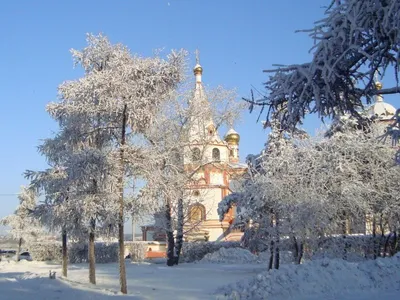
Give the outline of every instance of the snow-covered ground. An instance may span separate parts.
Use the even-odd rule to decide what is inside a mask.
[[[60,265],[53,265],[40,262],[0,262],[0,299],[24,300],[29,299],[54,299],[67,300],[96,299],[100,300],[107,299],[114,299],[118,295],[119,285],[118,264],[98,264],[96,272],[97,278],[97,286],[91,286],[88,282],[88,264],[77,264],[69,267],[68,280],[60,279],[52,280],[48,278],[49,269],[57,272],[57,276],[62,273]],[[171,268],[163,264],[132,264],[127,261],[128,295],[123,298],[136,299],[162,299],[167,300],[178,299],[214,299],[213,293],[221,286],[237,281],[243,278],[250,278],[264,269],[264,265],[256,264],[241,265],[221,264],[182,264]]]
[[[298,266],[292,265],[283,265],[280,270],[265,272],[265,262],[242,263],[252,260],[252,256],[240,250],[232,254],[233,249],[228,251],[221,250],[200,263],[181,264],[172,268],[161,264],[134,264],[127,262],[128,296],[119,295],[118,264],[97,264],[97,286],[88,285],[88,264],[76,264],[69,267],[68,279],[60,279],[61,270],[60,265],[41,262],[0,262],[0,299],[24,300],[29,299],[46,299],[73,300],[94,299],[101,300],[121,297],[131,299],[185,299],[189,300],[202,299],[268,299],[281,300],[285,299],[308,300],[332,299],[351,300],[400,300],[400,256],[361,263],[350,263],[339,260],[319,260]],[[236,263],[224,263],[223,257],[230,253],[236,257]],[[56,271],[58,279],[54,280],[48,278],[49,270]]]
[[[258,300],[262,299],[287,300],[291,299],[301,300],[332,299],[375,300],[380,299],[391,300],[400,299],[400,254],[390,258],[383,258],[355,263],[348,262],[338,259],[324,259],[313,261],[300,265],[284,265],[278,270],[265,271],[255,276],[250,280],[245,280],[223,287],[218,291],[219,299],[241,299]]]

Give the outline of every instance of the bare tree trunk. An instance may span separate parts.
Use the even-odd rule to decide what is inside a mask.
[[[279,215],[277,214],[275,214],[275,231],[276,235],[275,250],[274,267],[275,269],[279,269],[280,259],[280,251],[279,247],[280,243],[280,239],[279,224],[280,226],[279,219]]]
[[[297,259],[296,264],[301,264],[301,261],[303,256],[304,250],[304,245],[302,241],[300,244],[299,250],[298,261]]]
[[[89,262],[89,280],[91,284],[96,284],[95,265],[95,219],[91,219],[90,222],[89,242],[88,248]]]
[[[372,228],[373,244],[373,258],[376,259],[378,255],[377,253],[378,251],[377,252],[376,237],[376,220],[375,215],[373,215],[372,224]]]
[[[385,230],[384,227],[385,227],[383,223],[383,214],[380,214],[379,224],[379,228],[381,232],[381,235],[379,243],[379,251],[378,256],[381,256],[381,249],[384,248],[384,244],[385,238],[384,234]],[[385,257],[385,252],[383,254]]]
[[[343,255],[342,259],[345,260],[347,260],[347,250],[348,252],[347,245],[348,245],[346,236],[344,233],[343,238]]]
[[[393,239],[391,243],[390,244],[390,256],[394,256],[396,254],[398,246],[398,236],[396,230],[394,230],[393,233]]]
[[[293,243],[293,247],[294,251],[293,256],[295,260],[296,261],[297,261],[299,253],[299,248],[298,246],[296,237],[293,235],[292,234]]]
[[[22,244],[22,238],[19,238],[18,245],[18,247],[16,255],[16,260],[17,262],[20,261],[20,256]]]
[[[271,270],[273,267],[274,251],[274,242],[272,238],[271,237],[270,246],[270,255],[269,259],[268,270]]]
[[[167,244],[167,266],[173,266],[174,264],[175,256],[174,258],[175,245],[171,217],[171,207],[170,200],[168,199],[165,207],[166,223]]]
[[[342,234],[346,235],[347,232],[345,231],[347,231],[346,228],[347,230],[346,225],[346,221],[347,215],[345,210],[342,211],[341,220],[341,224]]]
[[[118,231],[119,253],[119,260],[120,282],[120,289],[123,294],[127,294],[126,270],[125,266],[125,262],[124,231],[124,176],[125,172],[124,153],[124,147],[126,143],[127,106],[125,103],[123,113],[121,140],[120,153],[120,176],[118,180],[119,186],[119,198]]]
[[[68,262],[67,247],[67,232],[64,228],[62,231],[62,276],[67,277],[67,266]]]
[[[68,256],[67,239],[67,231],[65,228],[65,226],[63,226],[62,233],[62,273],[64,277],[67,277]],[[68,195],[65,197],[65,201],[68,201],[69,198]],[[67,187],[67,193],[69,192],[69,187]]]
[[[132,216],[132,241],[135,241],[136,239],[136,226],[135,217],[133,213]]]
[[[304,247],[302,242],[299,244],[295,236],[293,235],[292,237],[294,245],[294,256],[295,264],[300,264],[303,256],[303,251]]]
[[[177,233],[175,247],[175,253],[176,255],[175,260],[175,264],[178,265],[181,251],[183,243],[183,228],[184,222],[183,203],[183,199],[181,198],[179,199],[178,200],[178,208]]]
[[[391,234],[390,232],[385,240],[384,248],[383,253],[383,257],[386,257],[387,252],[388,252],[390,240]]]
[[[269,223],[270,221],[270,227],[271,229],[269,234],[270,240],[270,256],[269,261],[268,270],[271,270],[273,268],[274,252],[274,238],[272,234],[273,224],[273,220],[272,209],[271,211],[270,218]]]
[[[280,259],[280,252],[278,244],[279,245],[278,243],[277,246],[276,245],[274,256],[275,254],[274,261],[274,267],[275,269],[279,269]]]

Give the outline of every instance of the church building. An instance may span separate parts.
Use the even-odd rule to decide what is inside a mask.
[[[240,239],[241,233],[230,232],[230,226],[234,217],[234,207],[230,210],[221,223],[217,212],[218,204],[224,197],[231,193],[231,182],[236,177],[241,175],[247,170],[247,165],[239,162],[239,149],[240,135],[231,127],[222,139],[210,114],[204,114],[204,110],[209,104],[203,85],[202,80],[203,69],[198,61],[194,68],[195,81],[195,88],[191,104],[194,111],[198,108],[203,112],[200,118],[193,119],[190,125],[190,144],[185,150],[184,163],[186,172],[196,172],[187,188],[187,195],[190,197],[189,222],[185,225],[187,232],[185,239],[189,241],[198,240],[219,241]]]
[[[189,106],[193,111],[191,115],[193,116],[189,122],[189,144],[183,149],[184,155],[184,170],[191,175],[186,189],[184,202],[188,207],[187,219],[184,226],[184,241],[217,241],[240,240],[242,233],[231,230],[231,224],[235,215],[235,207],[229,211],[221,223],[217,211],[219,202],[226,196],[231,193],[231,182],[247,170],[247,165],[239,162],[239,148],[240,136],[233,128],[229,129],[223,138],[219,134],[211,114],[206,112],[210,105],[202,81],[203,69],[197,57],[197,62],[193,70],[195,78],[195,85],[192,98]],[[143,240],[148,240],[150,237],[149,233],[157,232],[156,226],[148,226],[142,226]],[[154,239],[161,242],[164,238],[162,234],[155,234]]]

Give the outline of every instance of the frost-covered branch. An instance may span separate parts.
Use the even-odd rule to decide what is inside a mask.
[[[383,76],[388,68],[392,68],[397,85],[387,89],[383,93],[399,93],[398,81],[399,67],[399,47],[400,40],[398,11],[400,10],[400,1],[396,0],[377,1],[373,0],[360,1],[356,0],[348,0],[327,10],[325,18],[317,23],[310,33],[311,38],[315,40],[316,44],[311,50],[313,57],[311,62],[298,65],[286,66],[264,72],[272,73],[266,84],[267,94],[263,99],[253,102],[263,106],[267,106],[276,112],[280,107],[285,106],[285,110],[279,112],[283,127],[292,128],[303,119],[307,113],[317,113],[321,117],[334,116],[348,112],[357,116],[357,110],[363,107],[363,97],[369,103],[377,91],[373,83],[375,73],[384,70],[379,75]],[[268,112],[267,119],[272,118]]]

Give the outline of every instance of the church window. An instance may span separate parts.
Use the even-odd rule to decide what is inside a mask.
[[[208,128],[208,132],[209,136],[213,136],[215,131],[215,127],[212,125],[211,124]]]
[[[198,197],[200,194],[201,193],[197,190],[196,189],[193,193],[194,196]]]
[[[232,148],[230,151],[230,156],[233,157],[234,156],[234,152]]]
[[[197,184],[202,185],[206,185],[207,183],[205,179],[203,178],[199,179],[197,182]]]
[[[204,205],[198,204],[194,204],[196,205],[191,206],[190,211],[190,222],[193,223],[204,221],[206,216],[205,212],[205,208]]]
[[[199,148],[195,148],[193,149],[192,150],[192,160],[195,161],[200,161],[201,153],[200,154],[200,150]]]
[[[218,148],[214,148],[212,151],[212,156],[213,160],[219,161],[220,159],[220,150]]]

